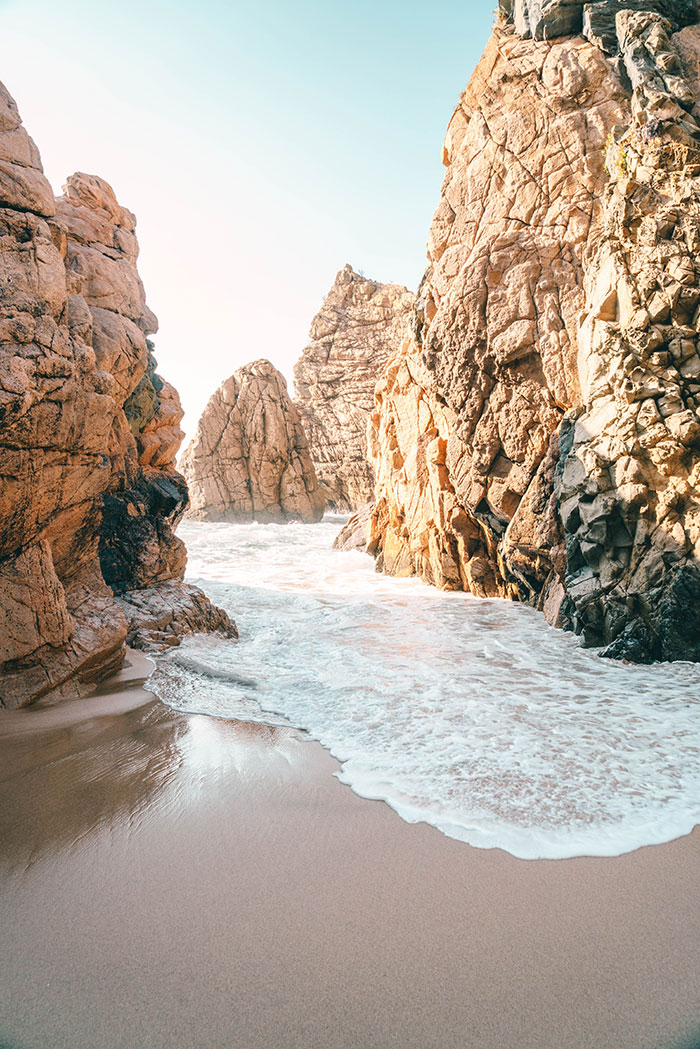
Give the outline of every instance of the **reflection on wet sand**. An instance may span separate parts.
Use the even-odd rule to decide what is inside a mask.
[[[0,727],[0,789],[4,797],[0,815],[0,863],[27,868],[48,851],[71,846],[97,828],[122,819],[133,820],[156,791],[163,791],[180,763],[179,741],[188,728],[186,718],[153,701],[149,705],[119,714],[94,717],[62,728],[38,728],[33,732],[14,733]],[[41,716],[30,711],[22,713],[24,720]]]
[[[0,939],[4,969],[0,1005],[0,1049],[281,1049],[285,1047],[439,1049],[478,1044],[479,1048],[595,1049],[689,1049],[699,1028],[697,974],[700,969],[700,908],[697,890],[700,834],[610,860],[520,861],[499,850],[476,850],[421,824],[409,825],[382,803],[363,800],[332,777],[338,766],[325,750],[288,729],[172,712],[133,687],[103,697],[0,717]]]
[[[0,722],[0,866],[26,870],[46,854],[85,843],[94,832],[117,824],[134,826],[151,806],[162,812],[192,801],[204,779],[235,772],[244,776],[249,763],[251,745],[258,760],[261,748],[282,746],[286,740],[298,739],[298,733],[264,725],[233,722],[176,712],[155,699],[145,702],[146,695],[139,687],[143,676],[123,679],[108,693],[55,707],[35,708],[9,713]],[[103,706],[92,705],[94,697]]]

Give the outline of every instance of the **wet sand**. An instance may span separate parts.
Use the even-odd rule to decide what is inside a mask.
[[[0,1047],[5,1049],[524,1049],[695,1049],[700,1043],[700,833],[613,859],[520,861],[501,851],[472,849],[425,825],[407,825],[384,804],[360,799],[331,776],[338,764],[320,747],[290,730],[180,715],[152,700],[138,687],[149,666],[134,656],[130,668],[99,697],[0,717],[0,941],[2,948]]]

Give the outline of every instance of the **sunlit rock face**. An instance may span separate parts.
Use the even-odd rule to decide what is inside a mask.
[[[395,574],[416,574],[438,586],[512,597],[539,606],[551,622],[576,629],[590,645],[607,645],[607,654],[642,661],[663,658],[700,658],[698,483],[700,363],[696,352],[700,279],[697,273],[700,137],[695,120],[700,60],[697,25],[673,33],[673,27],[692,17],[683,4],[676,5],[674,23],[633,4],[616,5],[614,57],[581,35],[537,41],[518,35],[518,6],[505,14],[516,26],[498,25],[448,127],[443,158],[448,169],[428,242],[428,267],[418,295],[413,332],[378,384],[368,446],[377,481],[373,502],[344,533],[344,544],[360,543],[376,555],[380,567]],[[541,5],[551,13],[584,5]]]
[[[294,369],[295,400],[308,438],[314,466],[329,508],[342,512],[355,510],[373,498],[374,474],[367,455],[367,426],[374,402],[374,389],[390,358],[396,353],[407,335],[415,301],[415,296],[400,285],[382,284],[366,278],[346,265],[339,273],[310,329],[311,340]]]
[[[436,585],[487,595],[507,594],[513,588],[499,555],[508,526],[516,519],[511,535],[526,550],[531,586],[539,591],[552,570],[549,554],[534,550],[531,502],[539,483],[536,476],[565,410],[580,401],[577,359],[578,316],[584,304],[582,256],[591,231],[602,218],[601,197],[605,186],[604,149],[609,128],[629,118],[629,98],[601,51],[579,38],[552,43],[530,43],[498,27],[449,124],[443,156],[447,171],[428,241],[429,265],[418,293],[414,338],[406,343],[380,383],[371,429],[370,454],[377,476],[372,548],[387,571],[418,574]]]
[[[87,305],[92,323],[92,341],[98,366],[114,376],[115,417],[108,452],[111,464],[110,482],[102,498],[99,552],[101,570],[128,622],[127,642],[152,651],[175,644],[184,634],[207,630],[235,633],[234,627],[222,611],[213,607],[198,589],[182,582],[186,565],[186,550],[174,531],[188,503],[187,485],[174,464],[184,435],[180,427],[183,413],[177,391],[157,374],[153,346],[147,336],[157,330],[157,320],[147,306],[136,264],[138,252],[133,214],[119,205],[111,187],[99,178],[78,173],[69,179],[57,204],[57,216],[67,235],[67,273],[70,284]]]
[[[81,693],[122,665],[126,640],[140,641],[129,611],[128,592],[176,580],[179,600],[188,600],[183,583],[184,551],[170,530],[187,500],[184,482],[173,470],[174,453],[180,439],[177,394],[154,375],[146,337],[156,329],[136,269],[135,218],[118,204],[109,185],[83,173],[70,177],[63,196],[56,201],[42,170],[38,151],[22,126],[16,105],[3,86],[0,90],[0,265],[3,269],[0,289],[0,705],[14,708],[44,696]],[[159,386],[148,418],[129,424],[127,406],[148,373]],[[134,500],[126,493],[134,483],[147,488],[168,483],[178,490],[168,500]],[[233,630],[224,614],[212,609],[201,622]],[[116,570],[107,553],[118,531],[122,554]],[[130,506],[117,528],[109,507],[117,503]],[[178,639],[163,621],[161,633],[172,643]]]
[[[290,520],[317,522],[323,515],[325,500],[318,483],[299,413],[289,396],[284,378],[268,360],[258,360],[238,370],[220,386],[211,398],[199,421],[195,437],[182,457],[182,468],[190,490],[191,501],[190,516],[200,520],[282,522]]]

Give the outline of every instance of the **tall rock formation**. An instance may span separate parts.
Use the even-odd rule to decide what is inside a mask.
[[[295,398],[309,441],[313,462],[328,505],[339,512],[354,511],[373,498],[374,474],[368,460],[367,427],[374,401],[374,389],[388,362],[406,338],[416,297],[402,286],[376,283],[346,265],[339,273],[310,329],[311,340],[294,369]]]
[[[689,27],[672,40],[668,21],[648,12],[620,12],[617,17],[618,37],[634,91],[631,122],[613,131],[606,156],[610,178],[600,236],[590,243],[586,268],[587,302],[578,340],[584,409],[569,421],[563,440],[566,452],[555,485],[568,555],[565,581],[575,626],[591,644],[609,644],[608,654],[638,659],[700,659],[700,364],[698,334],[700,319],[700,127],[691,113],[699,97],[700,26]],[[682,53],[688,57],[687,76],[683,78]]]
[[[378,478],[374,504],[355,529],[386,571],[419,575],[436,585],[522,599],[543,609],[551,622],[574,627],[590,645],[608,645],[607,654],[641,660],[700,657],[700,550],[698,526],[700,364],[696,368],[700,279],[697,269],[700,137],[694,114],[699,99],[700,28],[673,29],[698,18],[695,4],[672,4],[673,24],[656,12],[669,5],[607,2],[584,4],[532,1],[500,4],[507,24],[498,26],[448,128],[443,158],[448,170],[428,242],[429,265],[418,295],[414,339],[407,341],[378,388],[369,448]],[[588,37],[550,38],[584,28]]]
[[[439,586],[467,589],[481,595],[503,595],[508,587],[497,560],[498,545],[534,478],[565,410],[578,402],[577,320],[584,303],[582,257],[592,226],[601,220],[600,197],[605,186],[604,149],[608,130],[628,117],[628,97],[606,59],[596,47],[579,38],[551,44],[526,42],[497,28],[449,124],[443,156],[447,169],[440,202],[428,239],[429,266],[418,293],[414,336],[391,363],[378,390],[369,449],[377,475],[373,545],[385,570],[406,574],[416,573]]]
[[[184,454],[181,465],[190,490],[191,504],[190,515],[199,520],[282,522],[292,520],[314,522],[322,519],[325,503],[310,456],[308,442],[297,410],[289,397],[284,377],[267,360],[258,360],[238,370],[217,389],[199,420],[196,435]]]
[[[187,502],[186,487],[173,469],[174,450],[179,442],[179,407],[175,393],[154,375],[146,337],[157,325],[147,306],[136,268],[137,249],[133,216],[118,205],[108,184],[86,175],[73,175],[58,202],[42,172],[38,151],[22,126],[15,102],[0,84],[0,464],[0,706],[17,707],[43,696],[81,693],[122,665],[126,641],[172,644],[183,630],[213,628],[232,634],[234,628],[224,613],[212,608],[202,593],[183,585],[184,552],[170,531]],[[154,388],[151,409],[137,419],[129,410],[146,375]],[[108,500],[125,505],[124,520],[116,522]],[[141,610],[132,614],[129,594],[138,588]],[[170,589],[169,607],[164,610],[161,586]],[[143,601],[144,587],[152,588],[153,604]],[[124,554],[111,557],[118,538]],[[132,497],[134,485],[141,491],[141,500]]]

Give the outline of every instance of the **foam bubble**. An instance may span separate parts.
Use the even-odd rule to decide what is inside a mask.
[[[338,777],[361,796],[385,799],[405,820],[429,822],[451,836],[480,847],[500,847],[522,858],[617,854],[688,833],[700,820],[700,668],[692,663],[635,667],[600,659],[595,652],[582,650],[574,636],[550,629],[536,611],[509,602],[441,592],[413,580],[397,580],[376,574],[368,556],[330,549],[339,524],[325,520],[321,525],[268,526],[185,523],[180,532],[189,548],[190,577],[237,618],[242,637],[235,643],[195,637],[161,660],[153,685],[181,708],[252,720],[280,719],[308,731],[343,763]]]

